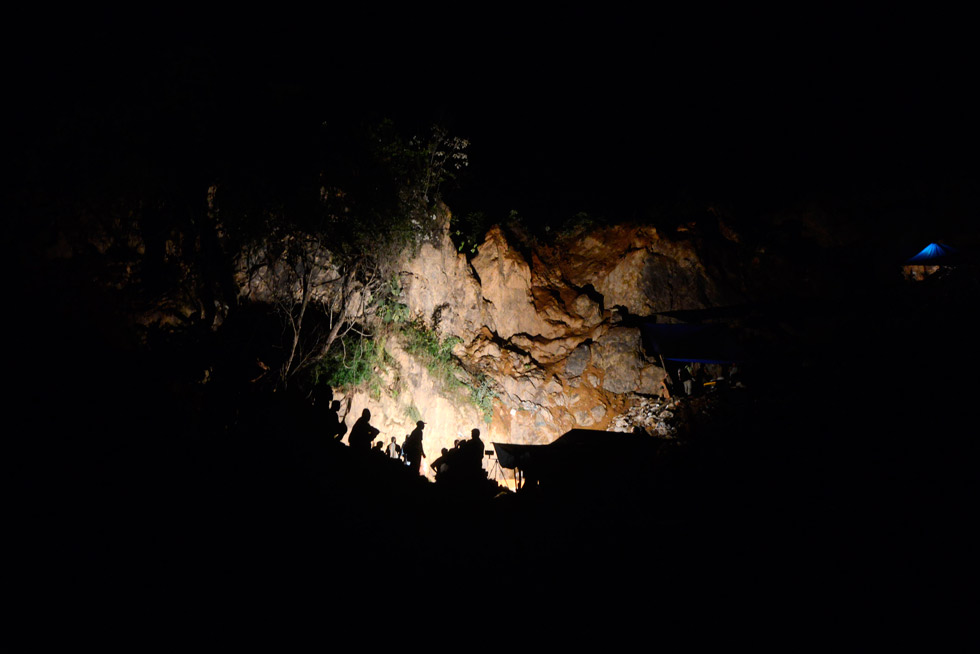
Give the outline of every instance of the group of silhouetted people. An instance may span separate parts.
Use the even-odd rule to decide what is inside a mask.
[[[452,449],[443,448],[440,455],[432,464],[437,481],[456,482],[466,479],[484,475],[482,467],[482,461],[484,454],[484,443],[480,437],[479,429],[473,428],[470,440],[457,440]]]
[[[415,429],[406,437],[400,446],[394,436],[387,445],[383,440],[376,440],[380,433],[379,429],[370,424],[371,416],[370,410],[366,408],[351,428],[348,435],[345,421],[341,420],[339,414],[341,403],[336,401],[328,402],[329,407],[322,416],[327,438],[332,441],[341,442],[346,433],[349,448],[360,453],[374,452],[391,459],[403,462],[417,474],[420,472],[422,458],[426,457],[423,445],[423,432],[425,425],[424,421],[417,421]]]
[[[421,465],[421,459],[426,457],[422,442],[425,423],[421,420],[416,423],[416,427],[410,434],[406,436],[401,445],[397,443],[396,437],[392,437],[387,445],[381,440],[376,441],[372,449],[380,456],[403,463],[409,467],[418,475]],[[365,429],[369,441],[377,436],[378,430],[368,425]],[[349,439],[350,446],[363,450],[364,446]],[[370,412],[365,409],[360,420],[370,420]]]
[[[371,416],[370,410],[365,408],[348,433],[346,422],[340,418],[341,401],[324,399],[323,404],[329,407],[321,415],[327,439],[340,443],[346,434],[349,448],[360,453],[372,453],[398,462],[408,467],[416,474],[420,473],[422,459],[427,458],[423,444],[425,421],[417,420],[415,429],[398,445],[396,437],[391,437],[390,443],[378,438],[380,430],[370,424]],[[437,480],[452,481],[475,476],[485,476],[482,467],[482,460],[485,452],[479,429],[474,428],[468,440],[458,439],[452,449],[443,448],[440,456],[431,463]]]

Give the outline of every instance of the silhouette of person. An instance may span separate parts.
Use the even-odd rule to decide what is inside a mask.
[[[449,468],[449,450],[446,448],[442,448],[440,456],[432,462],[431,466],[433,470],[435,470],[437,481],[439,480],[440,476],[444,475]]]
[[[407,463],[406,455],[408,443],[411,434],[406,434],[402,442],[401,449],[401,453],[400,451],[402,461]]]
[[[362,411],[362,415],[355,423],[351,429],[348,441],[350,447],[362,451],[369,451],[371,448],[371,443],[379,433],[378,429],[370,425],[371,412],[366,408]]]
[[[401,448],[396,441],[396,437],[392,436],[391,441],[386,450],[388,457],[392,459],[399,459],[401,455]]]
[[[679,376],[683,386],[684,394],[690,397],[693,393],[693,388],[694,376],[691,363],[682,366],[679,371]]]
[[[704,385],[706,378],[706,368],[700,362],[694,362],[692,373],[694,384],[694,392],[698,395],[702,395],[704,390]]]
[[[347,425],[339,419],[339,412],[341,405],[340,400],[334,400],[325,414],[324,418],[326,425],[326,433],[328,440],[340,440],[347,431]]]
[[[424,421],[418,420],[415,428],[406,440],[403,449],[407,462],[413,471],[418,474],[420,470],[421,458],[426,457],[422,443],[423,437]]]
[[[483,442],[480,438],[480,431],[477,427],[471,430],[471,438],[466,444],[468,465],[472,470],[476,470],[482,468],[482,462],[485,447]]]

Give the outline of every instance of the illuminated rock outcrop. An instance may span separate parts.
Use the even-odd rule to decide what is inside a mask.
[[[445,229],[441,242],[426,244],[403,264],[403,297],[411,315],[442,335],[461,339],[454,352],[470,375],[488,378],[496,395],[491,424],[483,424],[478,412],[462,403],[450,410],[436,388],[416,380],[395,402],[378,400],[377,411],[398,416],[412,405],[429,424],[433,453],[480,425],[486,441],[547,443],[571,428],[622,429],[630,412],[661,392],[665,371],[643,350],[638,322],[661,311],[702,308],[732,300],[730,293],[712,281],[692,241],[665,239],[651,227],[613,226],[583,235],[562,237],[549,246],[519,244],[500,226],[491,228],[471,261],[458,252]],[[407,415],[388,426],[395,434],[411,427]],[[401,375],[426,376],[406,359]],[[354,404],[368,406],[366,398]]]
[[[391,369],[378,371],[382,387],[351,392],[338,388],[351,423],[364,407],[370,409],[387,442],[393,436],[400,442],[420,418],[427,422],[426,452],[434,455],[478,426],[486,440],[546,444],[571,428],[621,429],[639,405],[660,394],[665,372],[643,349],[638,325],[658,312],[721,305],[739,300],[731,289],[731,277],[714,273],[698,239],[689,232],[667,237],[649,226],[615,225],[536,241],[509,227],[491,227],[471,258],[458,251],[449,234],[449,212],[443,208],[436,237],[403,257],[397,268],[408,317],[443,339],[458,338],[452,352],[460,364],[456,386],[448,390],[393,337],[386,345]],[[285,266],[284,251],[315,273],[309,276],[314,299],[328,300],[338,276],[327,242],[293,232],[262,241],[234,255],[232,290],[224,295],[250,303],[272,305],[301,300],[295,267]],[[176,232],[163,249],[176,270],[188,270],[176,288],[187,293],[171,292],[135,319],[139,324],[183,325],[192,313],[216,328],[227,307],[193,292],[199,286],[192,265],[193,243]],[[130,243],[136,261],[144,246],[123,233],[94,242],[107,252],[109,242]],[[355,289],[351,301],[367,308],[372,300]],[[259,366],[249,380],[274,374]],[[490,422],[486,424],[484,411],[491,396]],[[119,270],[138,270],[139,266],[127,265]],[[472,400],[481,391],[483,405]]]

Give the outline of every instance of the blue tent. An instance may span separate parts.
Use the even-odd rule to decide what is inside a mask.
[[[935,265],[950,265],[956,263],[959,259],[959,252],[955,249],[943,244],[931,243],[917,254],[906,261],[906,265],[924,265],[928,266]]]

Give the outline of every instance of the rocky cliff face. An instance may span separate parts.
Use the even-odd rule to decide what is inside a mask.
[[[452,445],[454,438],[467,437],[472,426],[481,428],[485,442],[548,443],[572,428],[623,429],[639,424],[653,431],[662,411],[638,409],[657,404],[652,398],[661,394],[666,371],[644,352],[638,320],[661,311],[704,308],[738,301],[738,292],[716,281],[705,266],[693,240],[667,239],[652,228],[621,225],[560,237],[549,245],[522,242],[499,226],[490,229],[472,261],[457,251],[446,230],[440,241],[423,245],[417,255],[403,260],[403,300],[413,317],[442,336],[460,339],[453,352],[472,376],[484,375],[495,392],[491,422],[486,425],[474,407],[446,400],[426,378],[425,370],[396,346],[391,351],[409,385],[395,398],[370,399],[364,392],[353,395],[350,416],[357,416],[363,407],[371,408],[383,433],[403,437],[413,426],[404,407],[413,406],[427,423],[427,454]],[[635,420],[638,415],[647,416],[642,424]]]
[[[427,422],[426,449],[430,459],[478,426],[485,442],[548,443],[571,428],[628,429],[637,424],[663,433],[663,402],[656,402],[666,372],[644,352],[638,322],[658,312],[724,305],[744,300],[744,290],[730,280],[738,278],[738,269],[718,270],[741,247],[737,236],[720,229],[710,252],[694,230],[667,236],[648,226],[618,225],[561,235],[540,243],[512,228],[492,227],[471,259],[457,250],[449,235],[447,209],[440,236],[400,262],[402,298],[410,317],[441,337],[459,339],[452,352],[461,364],[459,380],[493,398],[488,424],[482,408],[471,402],[465,386],[449,393],[396,338],[385,343],[392,366],[381,374],[385,387],[381,392],[338,390],[345,403],[348,426],[367,407],[387,443],[394,436],[400,443],[419,417]],[[291,234],[247,251],[226,254],[233,263],[223,294],[215,290],[224,278],[215,274],[210,251],[227,247],[218,234],[213,243],[200,236],[192,240],[175,228],[154,250],[145,244],[139,222],[91,243],[103,259],[115,252],[120,263],[98,270],[124,271],[104,283],[114,288],[148,288],[149,273],[156,272],[157,283],[138,296],[146,301],[126,303],[135,324],[177,330],[193,323],[217,331],[228,309],[219,298],[237,298],[240,303],[272,304],[279,297],[299,301],[300,295],[269,253],[293,247],[318,274],[311,282],[317,293],[327,293],[337,275],[323,242],[302,240]],[[81,260],[85,239],[75,239],[76,247],[48,254],[54,260]],[[368,306],[370,298],[358,297],[357,302]]]

